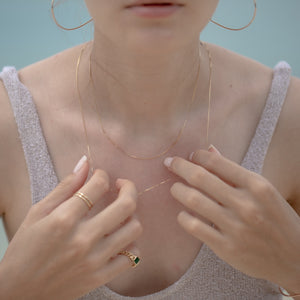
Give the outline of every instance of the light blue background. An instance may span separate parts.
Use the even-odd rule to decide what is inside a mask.
[[[201,37],[202,40],[217,44],[252,58],[272,67],[280,60],[285,60],[292,66],[294,75],[300,77],[300,0],[257,0],[258,10],[256,19],[253,25],[245,31],[239,32],[232,32],[224,30],[212,24],[208,25]],[[57,28],[51,18],[50,7],[50,0],[0,0],[0,69],[6,65],[14,65],[18,69],[54,54],[62,50],[91,39],[92,35],[91,27],[75,32],[65,32]],[[214,19],[219,21],[229,26],[242,26],[251,18],[252,8],[252,0],[220,0],[220,5]],[[72,9],[65,8],[65,15],[60,14],[65,22],[71,26],[80,23],[80,18],[87,19],[88,15],[82,8],[82,0],[70,0],[71,4],[75,2],[79,4]],[[0,256],[1,258],[7,246],[4,233],[0,225]],[[58,14],[64,9],[64,5],[60,5]]]

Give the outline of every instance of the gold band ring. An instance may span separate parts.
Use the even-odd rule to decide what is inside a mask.
[[[127,251],[122,251],[117,254],[119,255],[123,255],[127,256],[130,260],[132,264],[132,268],[135,268],[140,262],[140,258],[137,256],[136,256],[133,254]]]
[[[81,192],[77,192],[73,195],[79,198],[88,206],[89,210],[93,207],[93,202],[89,199],[88,198],[88,197]]]

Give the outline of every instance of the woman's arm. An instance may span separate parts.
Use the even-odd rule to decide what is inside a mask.
[[[134,245],[134,241],[141,235],[142,231],[141,225],[134,215],[136,208],[137,192],[134,184],[127,180],[117,180],[116,184],[119,194],[116,200],[102,211],[97,211],[97,202],[102,200],[104,195],[109,189],[108,176],[103,170],[96,170],[90,180],[84,184],[88,174],[88,163],[86,162],[79,171],[68,176],[46,197],[31,208],[24,221],[10,243],[6,252],[0,264],[0,298],[10,300],[18,299],[31,300],[47,299],[68,300],[77,298],[98,287],[107,283],[133,265],[126,256],[118,255],[119,251],[127,250],[139,256],[138,250]],[[79,189],[95,205],[92,209],[96,210],[96,215],[88,217],[89,208],[84,201],[74,195]]]
[[[14,161],[14,152],[16,148],[17,138],[16,140],[17,134],[16,136],[17,131],[11,108],[10,108],[8,96],[6,90],[2,81],[0,79],[0,214],[3,215],[6,211],[7,204],[4,196],[9,188],[7,184],[7,178],[9,178],[11,173],[15,170],[15,165],[11,163]]]
[[[104,170],[96,170],[90,180],[86,183],[89,167],[86,161],[78,172],[73,173],[68,176],[47,196],[38,203],[32,206],[24,220],[10,242],[6,252],[0,263],[0,299],[13,300],[18,299],[31,300],[50,299],[65,300],[78,298],[93,289],[107,283],[132,266],[128,257],[117,254],[124,249],[139,255],[139,250],[135,247],[134,242],[142,233],[142,226],[135,216],[137,196],[135,185],[127,180],[119,180],[115,183],[119,193],[114,202],[101,211],[97,208],[97,204],[108,190],[110,185],[108,176]],[[1,198],[0,207],[2,213],[7,211],[12,200],[5,196],[22,187],[17,181],[13,182],[12,178],[19,166],[13,163],[18,141],[13,116],[10,111],[9,102],[5,91],[0,80],[0,193]],[[83,200],[73,195],[79,190],[84,193],[95,205],[92,209],[92,216],[87,217],[90,209]],[[20,199],[17,204],[21,206],[24,199]]]
[[[278,155],[280,155],[282,169],[284,167],[284,172],[283,177],[286,177],[287,184],[289,185],[290,195],[287,200],[300,216],[300,79],[293,77],[289,88],[286,101],[285,101],[276,131],[276,145],[278,149]]]
[[[194,153],[189,161],[179,157],[170,158],[166,160],[166,167],[186,181],[175,183],[171,188],[171,193],[174,198],[196,213],[195,216],[183,211],[178,216],[178,223],[189,233],[205,243],[222,259],[237,269],[253,277],[266,279],[279,285],[286,289],[291,295],[300,294],[300,219],[299,215],[300,185],[300,124],[299,120],[300,112],[300,80],[293,78],[272,142],[272,172],[270,176],[288,196],[284,198],[270,181],[258,174],[249,171],[219,154],[212,147],[209,151],[199,150]],[[198,214],[214,224],[213,228],[197,217]]]
[[[277,132],[278,130],[278,142],[281,138],[281,143],[277,142],[280,149],[285,166],[286,171],[285,172],[289,179],[291,192],[288,201],[300,217],[300,79],[293,76],[289,89],[286,101],[281,114],[281,119],[278,125]],[[295,278],[294,289],[287,289],[290,295],[299,294],[295,299],[300,299],[300,274],[299,278]],[[298,267],[300,270],[300,253],[299,255]]]

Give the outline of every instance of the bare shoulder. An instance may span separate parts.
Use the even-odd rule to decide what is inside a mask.
[[[9,237],[11,237],[21,223],[31,205],[31,201],[30,182],[25,157],[16,122],[8,93],[2,81],[0,79],[0,140],[5,142],[0,142],[0,215],[5,214],[5,222]],[[68,80],[71,61],[73,66],[78,52],[83,46],[79,46],[65,50],[48,58],[28,66],[18,71],[18,76],[20,81],[29,91],[37,108],[39,114],[41,107],[47,112],[47,101],[52,103],[56,99],[62,99],[57,96],[60,91],[69,90],[66,86]],[[41,123],[43,121],[40,115],[39,115]]]
[[[273,76],[273,69],[261,63],[237,53],[219,46],[209,44],[208,46],[211,50],[213,69],[213,81],[216,83],[214,87],[215,97],[222,99],[224,98],[224,94],[235,99],[232,104],[232,108],[235,113],[243,114],[249,122],[255,125],[259,120],[261,113],[263,109],[271,87]]]
[[[212,55],[212,59],[213,65],[217,66],[219,65],[223,67],[231,76],[236,75],[239,79],[251,84],[256,84],[263,79],[263,84],[264,84],[271,80],[273,75],[273,69],[251,58],[242,55],[217,45],[212,44],[208,44],[208,47],[211,51]],[[243,75],[243,77],[240,76]]]
[[[31,205],[31,199],[30,182],[25,157],[16,122],[8,93],[2,81],[0,79],[0,107],[1,111],[0,124],[0,140],[5,142],[0,142],[0,215],[5,214],[5,220],[8,236],[12,237],[14,233],[18,228]],[[18,71],[18,76],[20,81],[29,91],[37,107],[45,105],[42,103],[47,101],[48,94],[50,99],[56,99],[55,95],[59,89],[64,90],[68,75],[68,67],[69,61],[73,62],[80,46],[61,51],[62,52],[28,66]]]
[[[49,117],[49,111],[55,112],[60,107],[64,106],[65,107],[69,106],[73,103],[69,103],[73,97],[72,92],[75,88],[75,74],[76,62],[81,49],[82,49],[83,45],[80,45],[64,50],[56,54],[41,61],[35,63],[20,70],[18,73],[20,81],[24,84],[31,93],[43,127],[44,119]]]
[[[71,65],[74,70],[74,63],[82,46],[83,45],[79,45],[74,47],[64,50],[49,57],[43,60],[39,61],[20,70],[18,73],[20,81],[32,92],[34,93],[36,89],[42,85],[47,87],[51,86],[53,82],[58,78],[61,80],[67,79],[69,75],[68,72]]]
[[[300,174],[300,118],[300,79],[292,76],[287,93],[266,157],[264,164],[263,174],[277,189],[296,210],[300,215],[300,186],[299,182]],[[216,65],[223,65],[224,72],[220,71],[220,77],[226,78],[226,72],[228,80],[235,82],[241,88],[234,91],[237,93],[242,93],[245,100],[241,101],[241,109],[245,109],[249,112],[243,115],[247,118],[258,118],[252,123],[256,124],[259,120],[260,114],[265,106],[265,102],[270,91],[272,81],[274,74],[274,70],[258,62],[218,46],[209,45],[212,51],[214,61]],[[222,86],[222,92],[227,87]],[[221,82],[221,78],[217,78],[219,82]]]

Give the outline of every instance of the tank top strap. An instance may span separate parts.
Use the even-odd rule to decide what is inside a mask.
[[[20,82],[17,70],[13,67],[5,67],[0,74],[0,78],[3,82],[8,94],[18,129],[19,137],[21,141],[30,179],[32,201],[33,205],[42,199],[54,189],[58,182],[42,130],[38,114],[32,97],[28,89]]]
[[[255,133],[241,165],[246,168],[261,175],[265,158],[280,115],[283,104],[286,97],[291,77],[291,68],[288,63],[282,61],[277,64],[274,69],[273,78],[270,91],[263,111]]]

